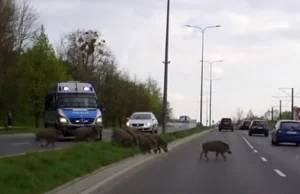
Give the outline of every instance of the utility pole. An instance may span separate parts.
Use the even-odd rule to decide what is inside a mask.
[[[282,109],[282,100],[279,100],[279,118],[281,121],[282,117],[282,113],[281,115]]]
[[[271,119],[273,122],[274,118],[274,110],[272,106],[271,111]]]
[[[206,100],[206,126],[208,126],[208,97]]]
[[[210,28],[216,28],[221,27],[221,25],[209,26],[208,26],[204,28],[202,28],[198,26],[186,25],[186,27],[196,28],[197,29],[201,30],[202,34],[202,48],[201,65],[201,81],[200,98],[200,126],[202,126],[202,112],[203,96],[203,64],[204,60],[203,62],[204,54],[204,35],[206,30]]]
[[[294,88],[291,88],[291,120],[294,120]]]
[[[164,64],[164,83],[163,100],[163,116],[162,129],[162,133],[164,134],[166,133],[166,129],[167,111],[167,96],[168,78],[168,64],[171,62],[168,60],[168,56],[169,38],[169,24],[170,6],[170,0],[167,0],[167,8],[166,25],[166,32],[165,49],[165,61],[163,62]]]

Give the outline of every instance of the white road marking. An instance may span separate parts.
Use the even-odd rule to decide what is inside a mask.
[[[267,162],[267,159],[263,157],[260,158],[265,162]]]
[[[244,140],[248,145],[251,149],[255,149],[254,148],[248,141],[244,136],[243,138]]]
[[[282,177],[286,177],[286,175],[279,170],[278,169],[274,169],[274,170],[278,175]]]
[[[28,145],[33,143],[25,142],[19,142],[17,143],[12,143],[12,145]]]
[[[256,153],[258,153],[258,151],[256,150],[252,150]]]
[[[26,153],[13,154],[4,156],[0,156],[0,158],[13,157],[14,156],[25,155],[27,153],[25,152]]]

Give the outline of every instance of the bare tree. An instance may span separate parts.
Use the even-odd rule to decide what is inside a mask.
[[[15,48],[17,51],[21,51],[28,46],[28,45],[32,39],[36,34],[36,33],[39,29],[40,26],[38,22],[38,15],[36,11],[30,4],[30,0],[23,0],[19,3],[16,3],[15,25]]]
[[[243,116],[244,112],[242,109],[238,108],[236,112],[237,123],[239,123],[241,120]]]

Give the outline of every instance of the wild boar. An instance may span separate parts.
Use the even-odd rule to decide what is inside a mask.
[[[160,136],[155,134],[146,133],[144,134],[143,135],[148,138],[156,145],[156,149],[154,151],[156,154],[158,149],[159,153],[161,153],[161,148],[166,152],[168,152],[167,145],[167,144]]]
[[[124,130],[120,129],[113,129],[111,138],[111,142],[113,143],[117,143],[128,146],[132,146],[136,145],[136,142],[134,138],[128,133]]]
[[[139,147],[144,154],[148,153],[151,154],[151,149],[156,149],[157,146],[156,145],[154,141],[152,140],[151,140],[144,135],[146,134],[141,134],[143,133],[137,135],[137,136],[139,144]]]
[[[135,139],[137,147],[139,145],[137,135],[142,133],[139,133],[141,132],[137,130],[137,129],[125,126],[121,128],[124,130],[129,134]]]
[[[232,154],[232,153],[228,144],[221,141],[208,141],[202,144],[202,151],[200,155],[200,159],[202,159],[202,155],[205,154],[206,159],[208,160],[207,153],[210,152],[216,152],[216,157],[215,159],[217,160],[219,154],[221,154],[224,159],[225,160],[226,160],[226,156],[223,154],[226,153]]]
[[[46,147],[50,144],[52,144],[52,149],[54,149],[55,145],[55,141],[56,141],[58,137],[57,134],[57,130],[54,128],[42,128],[37,131],[35,135],[36,135],[34,142],[34,144],[35,144],[39,143],[41,147]],[[44,141],[46,142],[44,145],[42,141]]]
[[[97,140],[99,135],[99,131],[96,128],[92,127],[80,127],[82,128],[78,128],[75,133],[75,140],[78,141],[84,141]]]

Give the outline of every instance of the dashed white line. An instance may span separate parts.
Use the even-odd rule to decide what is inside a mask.
[[[256,150],[252,150],[256,153],[258,153],[258,151]]]
[[[17,143],[12,143],[12,145],[28,145],[32,143],[27,142],[19,142]]]
[[[251,149],[255,149],[254,148],[248,141],[244,136],[243,138],[244,140],[248,145]]]
[[[262,161],[267,162],[267,159],[263,157],[261,157]]]
[[[274,169],[274,170],[278,175],[282,177],[286,177],[286,175],[279,170],[278,169]]]

